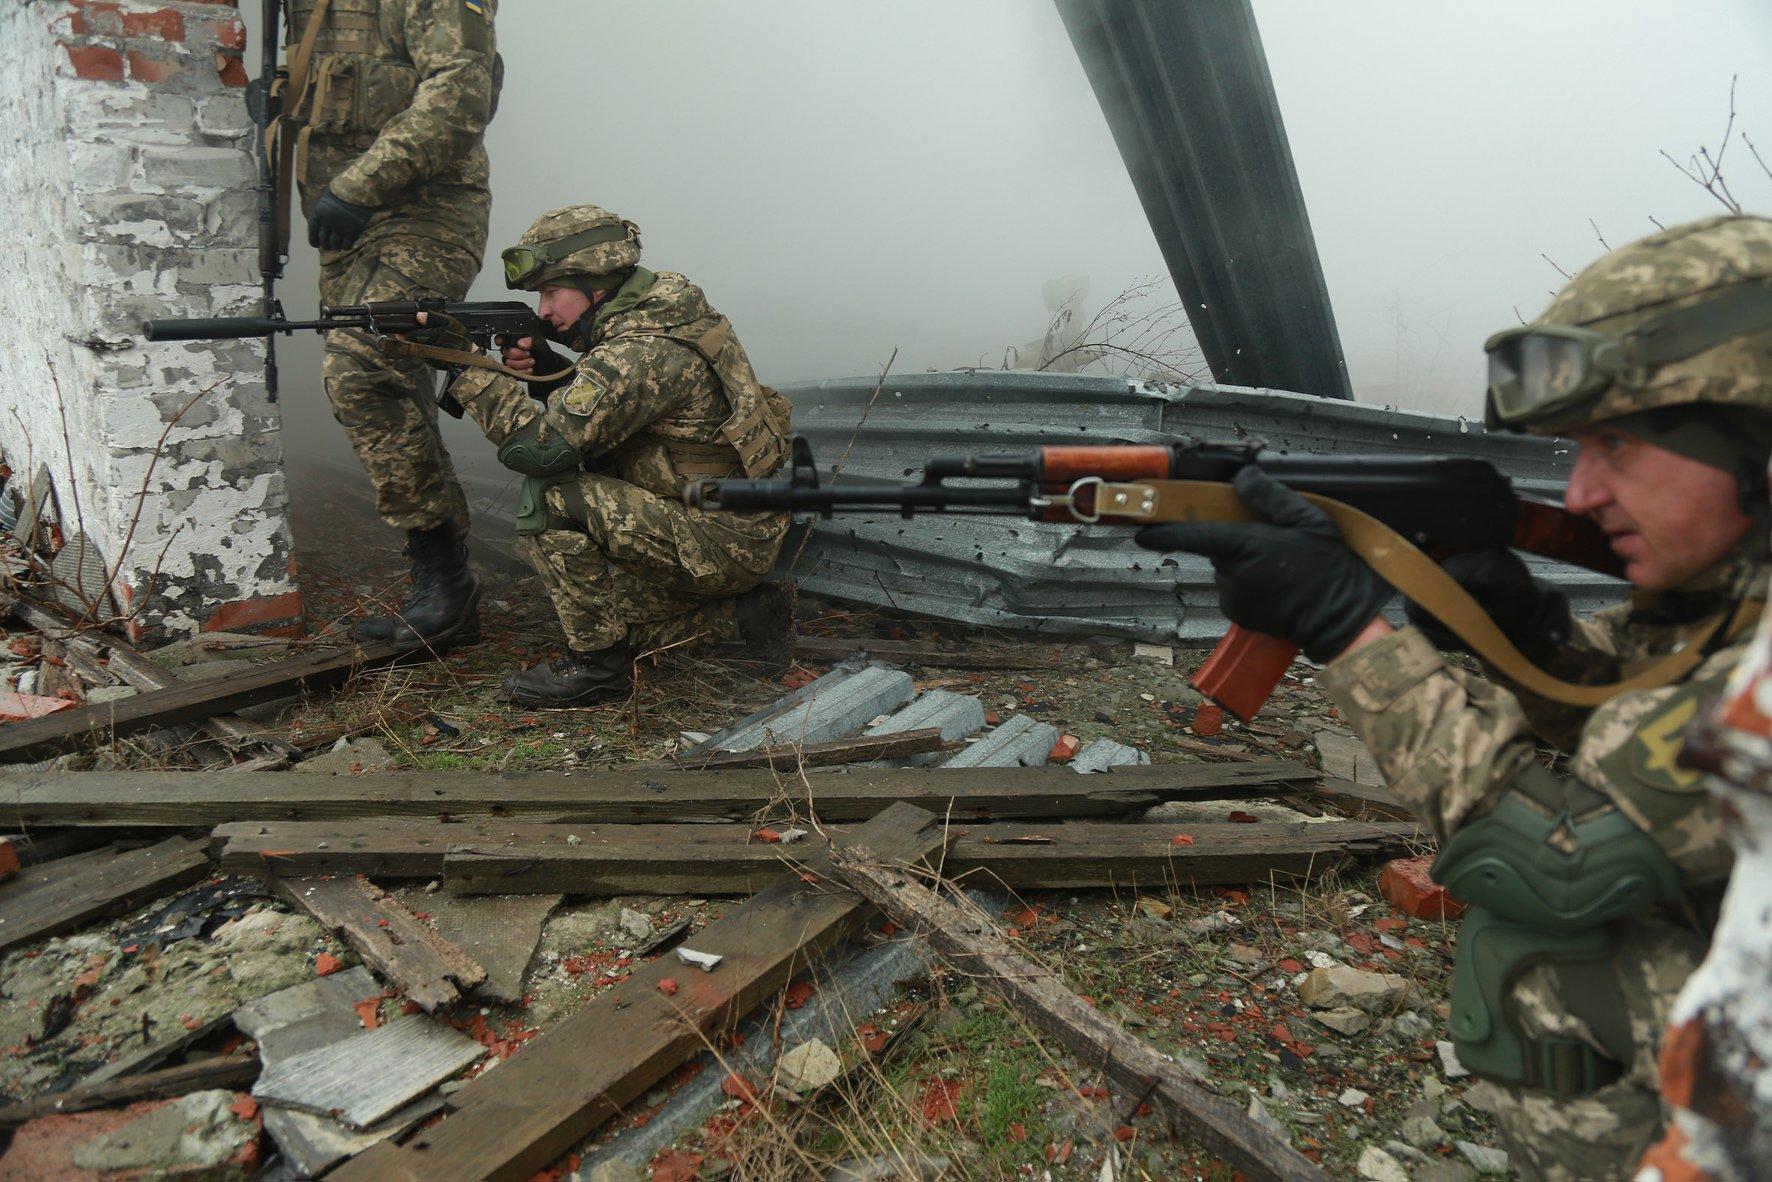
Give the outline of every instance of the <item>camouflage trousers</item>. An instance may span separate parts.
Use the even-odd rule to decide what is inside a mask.
[[[519,548],[535,570],[553,602],[570,647],[583,653],[625,641],[643,651],[684,644],[736,640],[733,598],[757,585],[773,564],[786,531],[786,515],[749,515],[702,512],[607,475],[581,474],[570,482],[549,487],[545,498],[551,528],[520,538]],[[583,528],[552,528],[570,522]]]
[[[1704,941],[1687,928],[1648,918],[1614,926],[1617,936],[1611,960],[1628,1015],[1635,1054],[1619,1080],[1575,1100],[1488,1081],[1473,1090],[1469,1099],[1492,1112],[1511,1163],[1522,1179],[1574,1182],[1631,1178],[1645,1150],[1660,1137],[1666,1117],[1658,1087],[1657,1062],[1661,1039],[1678,992],[1704,956]],[[1533,1038],[1564,1037],[1602,1045],[1587,1024],[1570,1010],[1580,1010],[1580,999],[1558,980],[1554,968],[1540,966],[1525,973],[1512,991],[1512,1008],[1523,1030]]]
[[[422,362],[389,360],[361,332],[341,331],[327,334],[323,367],[324,386],[334,412],[374,488],[379,516],[390,526],[403,529],[428,529],[450,521],[464,537],[469,523],[467,503],[439,431],[433,393],[434,375]],[[479,256],[429,237],[403,232],[400,223],[388,220],[348,251],[321,253],[320,300],[329,305],[433,297],[463,299],[479,268]]]

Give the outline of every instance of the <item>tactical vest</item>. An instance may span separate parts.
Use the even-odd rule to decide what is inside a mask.
[[[295,148],[294,173],[297,180],[307,183],[308,142],[311,137],[359,142],[366,148],[383,126],[412,103],[420,80],[406,46],[395,44],[384,32],[381,0],[290,0],[286,60],[291,63],[291,83],[300,89],[284,97],[286,115],[301,128]],[[495,110],[502,77],[502,62],[494,57],[492,102]]]
[[[692,431],[661,421],[648,426],[647,433],[661,441],[679,474],[688,477],[720,477],[738,475],[756,479],[774,474],[787,457],[791,409],[788,399],[758,380],[727,318],[721,315],[701,334],[682,329],[656,333],[691,348],[706,361],[719,381],[732,411],[718,431],[727,446],[708,444],[693,437]]]

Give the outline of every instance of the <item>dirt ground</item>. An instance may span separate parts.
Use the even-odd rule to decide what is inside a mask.
[[[1193,1066],[1216,1092],[1285,1134],[1335,1178],[1506,1178],[1480,1092],[1441,1061],[1453,925],[1404,919],[1381,900],[1374,865],[1349,865],[1311,882],[1136,892],[1036,892],[1008,900],[997,916],[1033,957],[1151,1044]],[[836,1051],[842,1073],[807,1094],[759,1080],[728,1084],[728,1100],[700,1129],[642,1167],[580,1168],[592,1144],[542,1175],[555,1178],[750,1179],[819,1176],[837,1161],[863,1162],[848,1177],[1231,1179],[1231,1169],[1160,1132],[1141,1098],[1110,1093],[1097,1068],[1066,1055],[978,984],[939,970],[913,980]],[[684,731],[712,732],[825,669],[809,663],[773,679],[730,661],[682,655],[644,663],[632,704],[561,712],[516,712],[494,701],[499,674],[552,652],[558,631],[533,582],[502,568],[488,575],[484,642],[433,664],[369,674],[288,716],[290,734],[358,735],[328,756],[342,772],[378,767],[497,770],[598,768],[669,757]],[[113,923],[16,951],[0,960],[0,1092],[15,1100],[50,1091],[171,1030],[201,1031],[247,999],[310,977],[323,956],[354,964],[355,956],[304,917],[240,884],[238,896],[204,903],[215,920],[182,939],[166,937],[165,900]],[[919,689],[945,686],[1036,717],[1084,741],[1108,736],[1144,749],[1157,764],[1258,756],[1317,762],[1317,733],[1344,731],[1300,665],[1255,725],[1203,735],[1186,677],[1202,653],[1136,654],[1128,643],[1070,643],[1058,669],[987,671],[927,664],[911,668]],[[550,920],[516,1006],[462,1006],[451,1020],[490,1047],[492,1065],[628,974],[635,964],[636,918],[661,930],[688,915],[691,933],[724,908],[724,900],[570,900]],[[939,642],[953,651],[1018,645],[1018,639],[803,600],[799,628],[804,635]],[[311,619],[343,621],[375,599],[399,599],[398,557],[347,565],[310,552],[302,566]],[[1371,1013],[1307,1007],[1298,991],[1311,969],[1334,963],[1401,979]],[[1244,801],[1165,806],[1148,821],[1167,824],[1289,815],[1281,806]],[[688,1077],[681,1071],[624,1120],[643,1125]],[[773,1004],[793,1008],[822,986],[816,969]],[[122,760],[181,758],[163,750],[134,750]]]

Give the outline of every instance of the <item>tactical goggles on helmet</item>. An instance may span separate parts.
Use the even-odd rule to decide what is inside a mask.
[[[1485,342],[1489,368],[1486,418],[1489,426],[1519,430],[1531,425],[1550,425],[1580,421],[1582,409],[1593,406],[1614,384],[1631,390],[1642,387],[1656,368],[1700,353],[1738,337],[1772,328],[1772,284],[1756,280],[1699,303],[1659,314],[1619,335],[1571,325],[1529,325],[1497,332]]]
[[[626,223],[597,226],[546,244],[512,246],[501,253],[507,287],[513,289],[523,288],[547,267],[591,246],[627,240],[630,235]]]

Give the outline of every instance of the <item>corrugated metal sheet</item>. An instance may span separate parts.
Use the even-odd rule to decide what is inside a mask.
[[[1352,398],[1329,297],[1271,78],[1249,0],[1184,3],[1173,0],[1057,0],[1057,5],[1114,137],[1213,375],[1218,382],[1270,386],[1343,399]]]
[[[852,475],[904,480],[917,478],[930,455],[966,451],[1003,451],[1046,444],[1168,442],[1186,436],[1219,443],[1262,437],[1279,450],[1316,453],[1429,453],[1476,456],[1492,461],[1526,491],[1560,493],[1570,458],[1561,442],[1485,432],[1478,422],[1264,390],[1217,386],[1161,386],[1108,377],[983,371],[924,374],[888,379],[874,399],[875,379],[831,380],[786,388],[795,406],[795,425],[826,469],[849,448],[845,471]],[[816,523],[794,576],[805,591],[951,620],[1057,634],[1108,634],[1156,640],[1206,641],[1224,632],[1208,563],[1193,557],[1168,566],[1134,544],[1127,528],[1045,524],[1009,517],[934,515],[917,518],[842,516]],[[1574,568],[1537,564],[1566,587],[1578,609],[1615,599],[1618,583]],[[796,549],[793,539],[784,550],[784,565]]]

